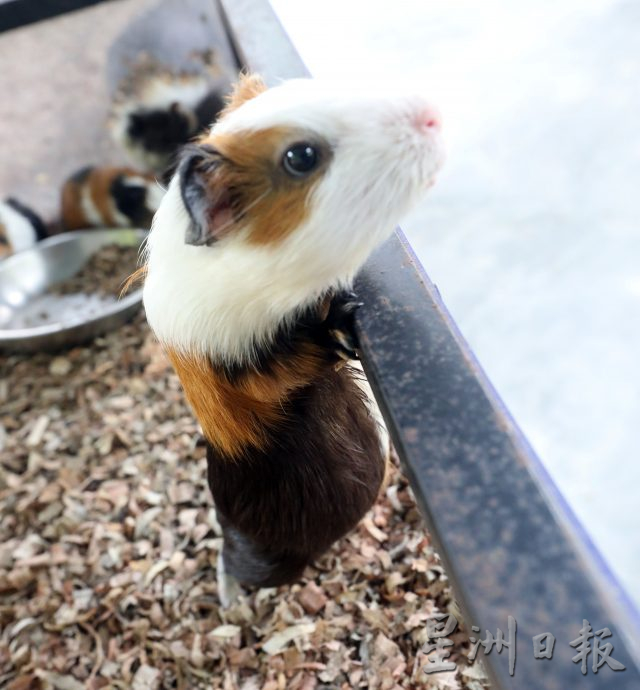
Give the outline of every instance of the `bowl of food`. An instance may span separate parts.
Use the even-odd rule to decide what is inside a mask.
[[[55,349],[80,343],[112,330],[132,317],[142,304],[142,289],[136,286],[120,297],[126,279],[137,269],[139,249],[148,232],[136,229],[112,229],[106,230],[84,230],[65,233],[51,237],[0,262],[0,349],[18,352],[30,352]]]

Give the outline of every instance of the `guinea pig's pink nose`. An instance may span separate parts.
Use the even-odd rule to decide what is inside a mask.
[[[413,121],[415,126],[422,131],[440,131],[442,124],[442,120],[440,112],[434,106],[423,106],[414,116]]]

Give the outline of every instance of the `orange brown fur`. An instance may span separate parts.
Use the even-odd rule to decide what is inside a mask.
[[[226,100],[226,105],[219,115],[219,119],[236,109],[245,102],[257,96],[268,88],[260,76],[253,74],[248,74],[242,73],[238,81],[235,85],[233,90]]]
[[[232,190],[239,198],[235,210],[237,217],[250,226],[249,243],[261,245],[277,243],[289,235],[305,221],[309,211],[306,200],[321,176],[324,168],[321,164],[312,174],[300,180],[285,179],[283,172],[281,178],[273,171],[279,169],[279,160],[282,153],[282,143],[291,137],[291,132],[276,127],[258,131],[243,133],[242,137],[235,135],[217,135],[204,137],[197,143],[211,146],[221,154],[225,159],[217,169],[209,182],[212,187],[219,185]]]
[[[62,191],[62,201],[61,205],[62,217],[62,223],[66,229],[70,230],[81,229],[87,227],[88,222],[84,214],[81,203],[81,192],[82,186],[75,181],[69,180],[64,184]]]
[[[87,182],[91,199],[96,209],[99,213],[105,225],[111,225],[115,224],[115,220],[113,216],[110,189],[114,179],[121,171],[116,168],[96,168],[90,174]]]
[[[13,253],[12,247],[7,237],[6,229],[4,224],[0,223],[0,259],[5,258]]]
[[[122,297],[134,286],[138,283],[144,281],[148,270],[148,266],[146,264],[136,269],[124,282],[123,287],[120,293],[120,297]]]
[[[205,357],[182,354],[168,347],[167,354],[182,383],[187,398],[203,430],[205,438],[227,458],[239,459],[247,447],[266,449],[272,437],[272,428],[287,422],[284,404],[291,394],[311,384],[321,373],[327,365],[326,357],[321,349],[307,342],[286,360],[278,360],[267,374],[248,369],[244,371],[233,381],[222,371],[218,369]]]
[[[115,178],[119,175],[142,177],[150,181],[154,180],[153,176],[145,174],[128,167],[103,167],[92,169],[85,180],[80,182],[70,179],[65,182],[62,192],[62,223],[69,230],[81,229],[96,226],[86,215],[82,206],[82,190],[88,187],[90,199],[101,218],[101,226],[105,227],[117,224],[113,213],[114,209],[111,194],[111,186]]]

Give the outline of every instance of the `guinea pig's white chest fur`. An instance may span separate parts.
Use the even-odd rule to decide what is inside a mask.
[[[253,347],[266,341],[285,315],[311,300],[322,288],[320,282],[315,289],[308,280],[303,280],[289,252],[267,246],[247,246],[239,242],[228,242],[227,246],[195,247],[184,244],[184,231],[190,220],[180,197],[179,186],[175,178],[170,186],[147,243],[148,259],[145,287],[145,307],[148,320],[160,340],[182,351],[211,355],[229,361],[243,359],[250,354]]]
[[[313,302],[331,287],[348,286],[360,265],[377,242],[345,242],[325,237],[314,243],[312,234],[295,233],[277,246],[256,246],[230,240],[225,246],[195,247],[184,244],[183,230],[189,221],[174,180],[148,242],[149,257],[145,291],[145,306],[148,319],[159,339],[185,352],[198,352],[228,361],[245,360],[251,356],[255,347],[265,344],[282,322]]]
[[[241,204],[223,208],[222,202],[204,212],[218,224],[218,235],[196,247],[184,241],[194,221],[192,208],[188,210],[179,172],[174,178],[156,216],[148,242],[144,300],[148,321],[162,343],[185,353],[205,354],[223,362],[250,361],[257,348],[268,342],[280,326],[332,288],[349,288],[355,275],[373,249],[389,236],[398,220],[432,182],[442,160],[437,113],[418,96],[389,99],[339,92],[310,80],[294,80],[244,99],[241,94],[201,143],[214,151],[204,165],[221,170],[220,179],[231,191],[242,185],[248,190]],[[298,142],[310,142],[319,151],[320,163],[310,180],[289,179],[281,172],[283,156]]]

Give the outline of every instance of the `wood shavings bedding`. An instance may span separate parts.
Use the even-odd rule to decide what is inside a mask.
[[[130,688],[137,690],[211,688],[247,690],[310,690],[317,688],[392,690],[407,688],[484,690],[488,686],[480,668],[467,662],[468,640],[461,624],[453,635],[450,660],[457,662],[458,671],[425,675],[426,619],[436,611],[457,612],[446,576],[423,526],[404,476],[394,469],[388,489],[358,528],[339,543],[295,586],[254,591],[224,611],[218,604],[215,566],[222,539],[206,483],[206,463],[197,428],[166,358],[141,317],[88,347],[77,347],[62,354],[0,357],[0,687],[15,690]]]

